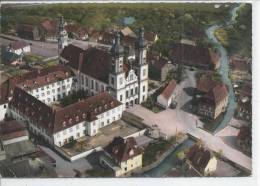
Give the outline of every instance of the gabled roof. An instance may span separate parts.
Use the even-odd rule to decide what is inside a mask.
[[[202,97],[206,100],[205,101],[215,104],[213,105],[217,105],[224,99],[228,96],[228,90],[226,85],[224,84],[220,85],[218,85],[216,86],[204,96]]]
[[[135,33],[128,27],[124,27],[126,28],[121,29],[121,32],[123,36],[128,36],[136,38],[137,37]]]
[[[171,80],[162,92],[161,94],[164,98],[168,100],[172,95],[175,89],[177,84],[175,80]]]
[[[132,158],[143,153],[142,149],[136,146],[138,145],[133,137],[126,138],[128,139],[124,139],[121,137],[115,137],[111,143],[104,149],[110,154],[112,158],[116,160],[116,162],[120,163],[121,162],[127,161],[127,160]]]
[[[10,44],[10,48],[15,50],[19,49],[23,49],[24,47],[29,46],[29,44],[22,40],[18,40],[20,41],[15,41]]]
[[[209,48],[202,47],[198,46],[196,46],[180,43],[174,43],[169,51],[169,55],[172,60],[177,63],[180,63],[192,65],[200,65],[207,66],[216,65],[216,60],[215,56],[211,54]]]
[[[57,32],[57,22],[53,20],[47,19],[46,19],[42,21],[41,24],[41,25],[45,31],[49,34],[56,34]]]
[[[157,34],[153,32],[146,32],[144,33],[144,37],[147,41],[151,42],[155,42],[155,41]]]
[[[208,163],[211,158],[211,152],[201,146],[194,144],[189,150],[186,155],[186,157],[196,169],[200,171],[204,171]]]
[[[233,56],[230,59],[230,64],[231,70],[238,71],[249,72],[249,65],[247,60],[245,59]]]
[[[104,82],[107,82],[110,70],[110,56],[109,52],[104,50],[92,47],[85,49],[85,50],[75,45],[71,44],[67,46],[66,46],[62,52],[61,55],[63,58],[69,61],[68,65],[75,69],[79,70],[84,73]],[[81,63],[80,61],[80,57],[81,53],[83,56]]]
[[[198,90],[202,92],[207,93],[211,90],[216,86],[222,83],[218,81],[213,79],[212,76],[212,74],[203,74],[197,81],[197,85],[196,85]]]
[[[149,64],[150,65],[154,67],[159,70],[160,70],[166,65],[169,63],[169,60],[165,57],[160,56],[160,54],[155,52],[150,52],[148,53],[147,54],[147,61]]]
[[[109,94],[110,93],[104,92],[99,94],[80,101],[65,107],[56,110],[45,104],[23,90],[17,87],[16,86],[14,93],[13,98],[10,102],[10,107],[15,109],[32,120],[34,124],[36,124],[47,131],[48,134],[52,134],[63,130],[71,127],[83,121],[91,121],[95,120],[97,115],[101,114],[118,106],[122,104]]]
[[[5,121],[0,123],[0,138],[3,140],[8,140],[24,136],[28,136],[28,133],[26,129],[22,124],[15,120],[11,120],[13,121]]]

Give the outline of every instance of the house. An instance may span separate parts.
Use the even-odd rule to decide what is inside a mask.
[[[105,154],[103,154],[100,158],[100,164],[110,169],[114,172],[114,176],[117,177],[123,176],[131,173],[138,169],[142,168],[142,158],[143,150],[139,147],[137,145],[135,138],[131,137],[124,139],[121,137],[115,137],[112,142],[105,147]]]
[[[13,99],[9,102],[9,116],[20,122],[27,124],[28,128],[33,134],[42,138],[51,145],[60,147],[74,140],[76,140],[87,135],[90,136],[94,136],[98,133],[99,129],[112,123],[120,119],[122,115],[123,109],[122,104],[119,102],[106,92],[103,92],[99,94],[77,102],[62,108],[55,108],[47,105],[20,88],[16,87],[14,91]]]
[[[238,102],[236,111],[236,115],[238,118],[250,121],[252,117],[252,83],[248,82],[244,82],[238,92],[237,101]]]
[[[147,55],[147,60],[149,64],[149,77],[152,79],[158,80],[163,82],[164,81],[165,81],[167,76],[169,72],[175,70],[175,66],[165,57],[163,57],[159,54],[155,52],[149,52]]]
[[[186,154],[186,163],[189,165],[190,169],[194,169],[199,175],[204,176],[210,176],[216,171],[218,162],[216,158],[210,151],[199,145],[195,144],[190,148]]]
[[[149,44],[150,45],[151,45],[158,41],[159,39],[158,35],[156,33],[152,32],[145,32],[144,35],[145,40],[146,39]]]
[[[89,41],[92,42],[97,42],[95,43],[102,41],[102,35],[99,31],[95,30],[93,30],[89,37]]]
[[[233,81],[240,81],[251,80],[252,78],[252,76],[250,70],[250,65],[248,61],[248,60],[236,56],[232,56],[230,59],[229,63],[230,67],[230,76]]]
[[[137,35],[128,27],[126,27],[120,30],[120,34],[124,37],[127,36],[135,38],[137,38]]]
[[[31,49],[30,44],[25,42],[26,41],[18,40],[20,41],[15,41],[10,44],[8,48],[8,51],[11,52],[15,53],[15,54],[19,55],[31,52]]]
[[[67,31],[69,37],[72,38],[78,39],[81,40],[87,40],[89,37],[87,30],[87,29],[77,25],[73,24],[70,24],[65,26],[65,30]]]
[[[220,81],[216,80],[213,79],[213,74],[211,73],[207,73],[203,75],[197,80],[196,90],[197,90],[196,98],[198,102],[198,106],[197,111],[198,114],[209,119],[215,119],[223,112],[224,112],[226,107],[228,103],[228,89],[226,85]]]
[[[213,120],[217,118],[220,114],[224,112],[227,106],[228,102],[228,90],[226,85],[224,84],[220,85],[217,85],[209,91],[209,92],[202,96],[199,102],[198,107],[198,114],[202,116]]]
[[[20,123],[14,120],[10,120],[12,121],[5,121],[0,123],[0,138],[4,146],[5,145],[6,145],[14,143],[21,141],[27,140],[29,139],[29,135],[28,132],[24,126]]]
[[[174,43],[171,47],[169,51],[169,57],[173,63],[187,65],[187,66],[191,66],[203,69],[212,70],[216,69],[220,66],[219,55],[214,51],[213,51],[209,48],[198,46],[196,46],[184,43]]]
[[[177,84],[175,80],[171,80],[158,97],[157,95],[157,103],[161,106],[165,108],[168,108],[172,102],[175,98],[177,94],[176,89]]]
[[[241,127],[237,136],[237,145],[245,152],[251,154],[252,148],[252,133],[250,128],[248,127]]]
[[[14,53],[2,48],[1,53],[1,57],[2,63],[8,65],[17,66],[23,64],[22,59],[23,58],[19,55],[15,53]]]
[[[58,39],[58,25],[57,21],[49,19],[45,19],[40,23],[40,27],[41,39],[45,41],[57,41]]]
[[[71,67],[76,74],[78,89],[84,89],[89,94],[94,95],[105,90],[110,91],[110,94],[127,107],[134,104],[139,104],[145,101],[148,95],[148,65],[146,61],[146,43],[143,37],[143,29],[141,29],[139,38],[135,40],[136,43],[134,56],[143,56],[140,58],[135,58],[131,65],[125,57],[124,47],[120,44],[120,37],[119,32],[116,36],[115,41],[111,48],[109,47],[100,47],[82,46],[71,44],[64,48],[60,56],[61,63]]]
[[[17,24],[16,31],[18,36],[25,39],[38,40],[40,40],[40,31],[38,27],[38,26],[26,24],[19,24],[18,26]]]

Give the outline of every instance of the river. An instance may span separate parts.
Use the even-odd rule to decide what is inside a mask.
[[[232,83],[229,77],[229,58],[226,50],[217,39],[214,34],[216,30],[217,29],[222,27],[229,26],[235,23],[236,23],[236,19],[238,10],[246,4],[240,4],[240,5],[233,8],[230,12],[230,19],[225,22],[224,24],[214,25],[213,25],[206,29],[206,34],[212,43],[214,43],[221,56],[220,60],[221,62],[220,68],[218,69],[219,73],[221,76],[224,83],[227,84],[229,91],[229,101],[226,110],[226,112],[222,121],[217,128],[216,127],[215,133],[226,127],[232,118],[234,114],[237,105],[233,88]]]
[[[240,3],[240,5],[233,8],[230,12],[230,19],[225,22],[227,23],[217,25],[213,25],[206,29],[206,34],[207,36],[216,47],[220,54],[221,66],[220,64],[219,72],[221,76],[224,83],[226,83],[229,88],[229,101],[223,121],[221,123],[215,131],[216,132],[222,129],[226,126],[228,125],[234,114],[236,107],[235,95],[234,93],[232,84],[230,79],[229,78],[229,60],[228,55],[226,50],[217,39],[214,34],[215,30],[221,27],[228,26],[226,25],[234,24],[237,16],[237,11],[244,5]],[[162,177],[166,175],[168,173],[176,166],[177,157],[177,153],[184,149],[192,146],[195,142],[191,139],[187,139],[168,156],[156,167],[144,173],[142,176],[147,177]]]

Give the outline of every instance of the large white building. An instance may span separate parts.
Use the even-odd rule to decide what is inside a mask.
[[[60,59],[62,63],[71,67],[76,75],[78,84],[77,89],[85,89],[89,94],[94,95],[105,90],[109,91],[111,95],[124,104],[124,107],[135,104],[139,104],[147,99],[148,91],[148,65],[146,62],[146,43],[144,39],[144,33],[143,29],[140,29],[139,37],[136,42],[135,49],[135,56],[133,60],[129,59],[129,56],[125,56],[124,48],[120,43],[120,34],[116,35],[115,41],[110,50],[106,48],[90,47],[84,47],[71,44],[65,47],[61,53]]]
[[[26,124],[31,132],[38,136],[40,136],[51,145],[62,146],[72,141],[87,135],[92,136],[96,135],[99,129],[110,124],[115,121],[121,118],[124,109],[121,103],[115,99],[108,93],[104,92],[67,106],[62,108],[55,109],[45,104],[23,90],[17,87],[15,87],[13,98],[9,105],[9,115],[18,121]]]

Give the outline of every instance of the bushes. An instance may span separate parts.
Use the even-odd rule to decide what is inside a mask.
[[[64,98],[60,100],[60,104],[64,107],[71,104],[76,102],[80,99],[85,99],[87,98],[87,94],[84,90],[80,90],[76,92],[71,92],[73,93],[67,96],[63,97]]]

